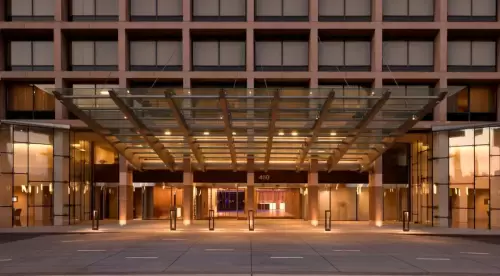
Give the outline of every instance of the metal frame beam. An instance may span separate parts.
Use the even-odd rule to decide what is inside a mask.
[[[131,108],[117,95],[115,91],[109,90],[109,95],[110,97],[121,111],[132,124],[139,132],[145,141],[164,163],[170,171],[174,171],[175,167],[175,159],[171,154],[160,141],[137,116]]]
[[[335,91],[333,90],[329,93],[328,97],[324,103],[317,118],[316,119],[312,129],[312,134],[310,138],[306,142],[303,149],[302,148],[301,154],[297,163],[297,170],[300,170],[302,165],[304,162],[312,146],[315,142],[321,130],[321,127],[323,123],[327,118],[329,114],[329,109],[335,97]]]
[[[378,100],[375,104],[365,115],[358,123],[354,129],[348,133],[347,137],[342,141],[338,149],[334,150],[329,158],[328,163],[328,172],[331,172],[336,164],[339,162],[349,149],[367,128],[369,124],[375,117],[389,99],[391,94],[391,91],[386,91]]]
[[[236,152],[234,142],[232,126],[231,119],[231,114],[230,114],[228,102],[226,96],[226,91],[222,88],[219,93],[220,96],[219,101],[220,108],[222,112],[222,114],[224,125],[224,130],[226,134],[228,142],[228,146],[230,151],[231,158],[233,171],[237,171],[237,163]]]
[[[389,137],[385,138],[381,145],[373,148],[374,154],[369,155],[366,162],[360,166],[361,171],[367,171],[370,167],[374,161],[376,161],[379,157],[396,143],[396,139],[401,136],[404,135],[412,128],[425,116],[434,110],[437,105],[447,97],[448,91],[444,91],[439,94],[437,98],[433,99],[426,104],[423,108],[410,118],[405,121],[401,126],[390,134]]]
[[[189,128],[181,111],[177,105],[172,97],[172,93],[167,90],[164,94],[170,109],[186,139],[190,148],[196,159],[201,170],[204,171],[205,169],[205,163],[204,158],[197,144],[191,134],[191,130]]]
[[[264,171],[267,171],[269,166],[270,160],[271,151],[272,151],[273,138],[275,134],[276,130],[276,121],[278,120],[279,112],[280,91],[279,89],[275,91],[274,90],[274,95],[272,99],[270,111],[270,115],[268,129],[268,135],[267,139],[266,152],[264,164]]]
[[[91,129],[105,141],[121,155],[137,170],[143,170],[139,159],[132,153],[127,152],[127,146],[125,145],[99,124],[77,106],[73,102],[71,99],[66,99],[61,93],[57,91],[53,91],[52,93],[57,100],[61,102],[64,106],[81,120]]]

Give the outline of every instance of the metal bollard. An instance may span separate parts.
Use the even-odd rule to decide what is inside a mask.
[[[410,216],[409,218],[410,214],[409,211],[403,211],[403,231],[406,232],[410,231],[410,224],[409,220]]]
[[[171,209],[170,212],[170,230],[172,231],[176,230],[177,213],[175,209]]]
[[[97,210],[93,210],[92,225],[92,230],[99,230],[99,217],[98,212]]]
[[[331,210],[325,210],[325,231],[331,231]]]
[[[254,212],[253,210],[249,210],[248,213],[248,223],[249,231],[254,231],[255,224],[254,223],[255,219],[254,216]]]
[[[215,223],[214,218],[215,220],[214,214],[214,210],[209,210],[209,231],[214,231],[215,227]]]

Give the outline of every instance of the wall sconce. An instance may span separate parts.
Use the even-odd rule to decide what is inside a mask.
[[[18,196],[13,196],[12,199],[13,204],[14,203],[18,202]]]

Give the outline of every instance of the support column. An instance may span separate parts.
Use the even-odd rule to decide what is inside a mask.
[[[438,207],[437,211],[434,211],[434,216],[437,216],[437,226],[444,227],[449,227],[449,186],[449,148],[448,133],[445,131],[433,133],[433,141],[432,145],[433,159],[433,166],[432,170],[433,174],[433,192],[436,188],[438,202],[433,204]]]
[[[308,176],[308,185],[307,190],[308,190],[307,194],[308,198],[308,219],[313,226],[317,226],[319,218],[319,204],[318,200],[319,198],[318,175],[318,163],[317,159],[311,159],[310,164],[310,170]]]
[[[193,216],[193,188],[194,190],[193,181],[193,176],[190,157],[186,156],[183,163],[184,170],[183,177],[183,213],[182,211],[183,217],[183,224],[187,226],[191,224]]]
[[[254,164],[254,158],[252,157],[248,157],[247,162],[247,186],[245,196],[245,213],[248,217],[248,211],[253,210],[255,213],[255,199],[254,201],[255,193],[255,181],[254,168],[253,170]]]
[[[133,219],[133,189],[132,172],[129,168],[128,162],[122,155],[119,158],[119,224],[123,226],[127,224],[127,220],[128,221]]]
[[[69,154],[70,144],[69,132],[64,130],[56,129],[54,132],[53,150],[54,154],[53,167],[54,172],[53,193],[53,201],[54,225],[58,226],[70,224],[68,218],[69,212],[68,208],[69,200],[68,190],[69,188],[69,178],[70,170],[69,166],[70,162],[70,158]]]
[[[374,163],[372,168],[369,173],[369,214],[370,224],[380,227],[383,225],[383,194],[382,161],[382,157],[379,157]]]

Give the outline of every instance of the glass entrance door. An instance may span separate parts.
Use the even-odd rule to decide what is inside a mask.
[[[255,189],[255,200],[257,204],[256,209],[256,217],[263,218],[282,218],[299,219],[301,216],[301,205],[300,188],[273,188],[264,187]]]

